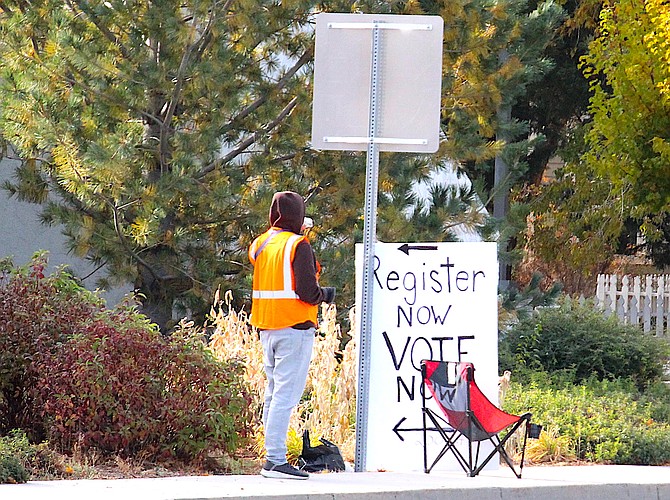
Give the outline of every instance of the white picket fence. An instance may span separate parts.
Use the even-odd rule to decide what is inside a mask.
[[[604,310],[606,315],[615,314],[623,323],[640,325],[645,332],[653,332],[658,336],[670,336],[669,328],[670,304],[670,275],[623,276],[599,274],[597,282],[596,297],[597,304]]]

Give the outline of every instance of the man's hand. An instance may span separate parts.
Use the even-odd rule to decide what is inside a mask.
[[[335,287],[322,287],[324,297],[323,301],[331,305],[334,301],[336,293],[336,291]]]

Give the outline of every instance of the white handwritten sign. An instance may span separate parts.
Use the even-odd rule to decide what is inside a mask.
[[[475,366],[477,384],[493,403],[497,401],[498,360],[497,343],[497,302],[498,268],[496,243],[375,243],[371,343],[367,354],[370,358],[370,379],[368,399],[369,415],[365,463],[367,470],[418,471],[423,469],[423,456],[420,363],[422,359],[436,359],[448,361],[471,361]],[[362,276],[362,245],[356,245],[356,276]],[[459,465],[446,456],[436,468],[455,470]],[[357,281],[357,304],[360,304],[361,286],[360,277]],[[437,435],[431,436],[437,447],[441,438]]]

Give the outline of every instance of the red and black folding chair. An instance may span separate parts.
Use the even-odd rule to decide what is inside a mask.
[[[531,417],[530,413],[518,416],[507,413],[495,406],[481,391],[475,381],[473,364],[465,362],[452,362],[425,360],[421,362],[423,391],[422,396],[424,454],[424,470],[427,474],[446,453],[451,452],[465,472],[471,477],[476,476],[496,454],[500,455],[517,477],[521,478]],[[520,426],[524,426],[521,457],[518,470],[503,446]],[[438,431],[446,443],[429,467],[428,463],[428,431]],[[480,456],[480,447],[483,442],[490,442],[494,448],[485,456]],[[427,398],[432,397],[441,411],[441,415],[426,406]],[[462,452],[456,445],[463,440],[467,441],[467,452]],[[501,439],[498,434],[506,430],[505,436]],[[427,427],[428,419],[432,425]]]

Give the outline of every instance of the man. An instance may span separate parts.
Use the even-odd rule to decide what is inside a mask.
[[[252,295],[251,324],[259,329],[264,352],[264,364],[267,380],[263,413],[265,436],[266,461],[260,473],[265,477],[274,478],[307,479],[309,474],[294,467],[286,461],[286,440],[291,412],[300,400],[305,386],[317,323],[318,306],[322,302],[333,303],[336,289],[329,287],[321,288],[318,283],[317,261],[308,239],[301,234],[305,213],[304,200],[297,193],[286,191],[276,193],[273,197],[269,214],[270,228],[253,242],[249,249],[249,258],[254,267]]]

